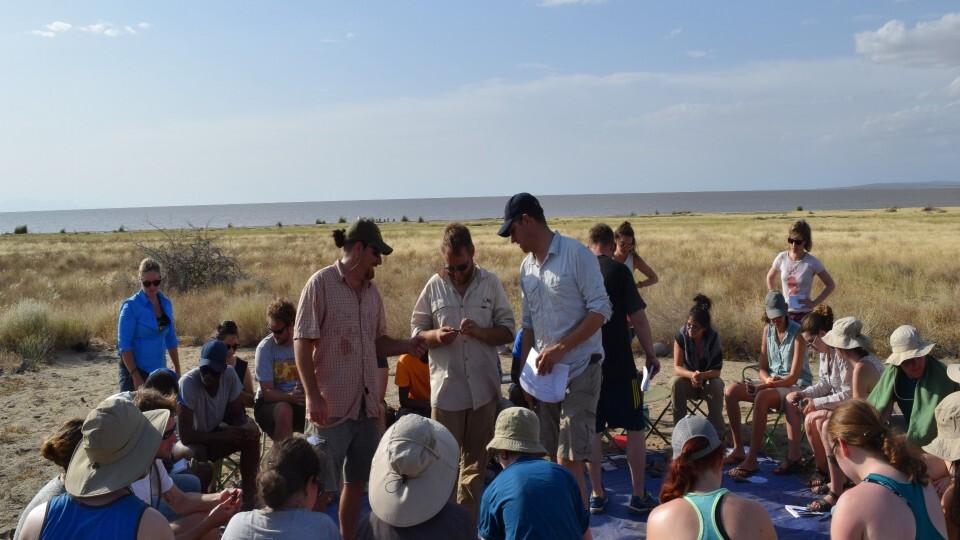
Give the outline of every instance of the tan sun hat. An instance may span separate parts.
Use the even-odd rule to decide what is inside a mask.
[[[960,392],[954,392],[946,397],[936,408],[935,415],[937,426],[937,437],[923,448],[924,451],[948,462],[960,460]]]
[[[842,349],[853,349],[858,347],[867,348],[872,344],[872,339],[861,333],[863,325],[861,321],[855,317],[845,317],[835,321],[832,329],[821,338],[824,343],[831,347]]]
[[[154,460],[171,412],[165,409],[155,410],[143,413],[129,401],[109,399],[100,404],[88,414],[82,426],[82,439],[71,459],[65,475],[65,489],[71,495],[79,497],[102,495],[127,487],[143,475]]]
[[[378,518],[395,527],[410,527],[425,522],[439,513],[450,498],[454,488],[459,467],[460,449],[452,433],[438,422],[413,413],[400,418],[383,434],[372,461],[369,482],[369,500],[371,509]]]
[[[496,421],[494,437],[487,446],[487,450],[505,450],[520,453],[543,455],[547,453],[540,441],[540,426],[538,416],[533,412],[523,407],[512,407],[501,412]]]
[[[891,334],[890,343],[892,353],[884,363],[899,366],[903,361],[928,355],[936,344],[932,342],[925,341],[921,339],[919,332],[916,328],[910,325],[903,325],[898,328]]]

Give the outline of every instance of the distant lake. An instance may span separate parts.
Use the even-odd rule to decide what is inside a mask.
[[[413,222],[420,218],[431,221],[463,220],[501,217],[509,195],[495,197],[397,199],[383,200],[245,204],[15,212],[0,213],[0,233],[10,233],[18,226],[26,225],[30,233],[81,232],[113,231],[123,226],[125,230],[184,227],[188,225],[222,228],[231,225],[238,227],[311,224],[319,220],[335,224],[341,216],[351,222],[360,216],[399,221],[404,215]],[[840,210],[873,209],[890,207],[960,206],[960,187],[945,188],[875,189],[871,188],[773,191],[739,191],[633,194],[557,195],[538,196],[549,217],[595,217],[687,211],[699,213],[772,212],[794,211],[800,205],[806,210]]]

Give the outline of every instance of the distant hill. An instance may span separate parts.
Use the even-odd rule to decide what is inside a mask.
[[[960,187],[960,182],[956,181],[929,181],[927,182],[902,182],[880,183],[875,183],[843,187],[835,189],[886,189],[939,188],[955,188]]]

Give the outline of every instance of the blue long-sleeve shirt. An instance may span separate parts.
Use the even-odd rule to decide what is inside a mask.
[[[161,331],[151,302],[144,291],[140,290],[137,294],[125,300],[120,309],[118,325],[118,355],[126,351],[132,351],[136,366],[149,373],[156,369],[166,367],[166,351],[178,345],[174,322],[174,315],[171,301],[161,293],[157,293],[161,308],[170,321]]]

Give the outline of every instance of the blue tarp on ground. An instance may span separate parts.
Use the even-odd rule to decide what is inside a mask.
[[[761,457],[759,473],[744,483],[736,482],[725,475],[723,485],[731,491],[759,502],[764,506],[773,521],[779,539],[797,539],[812,540],[829,538],[830,520],[829,515],[794,519],[784,508],[785,504],[804,506],[817,498],[804,484],[807,478],[805,473],[777,477],[772,472],[776,462]],[[609,463],[603,473],[603,484],[612,501],[603,515],[591,516],[591,529],[595,540],[624,540],[645,538],[646,516],[632,515],[625,510],[631,495],[631,481],[624,454],[615,454],[606,459]],[[655,495],[659,493],[662,480],[647,473],[644,486]],[[648,463],[663,462],[658,453],[648,456]],[[364,494],[362,516],[370,511],[369,502]],[[328,507],[327,513],[337,521],[337,506]]]

